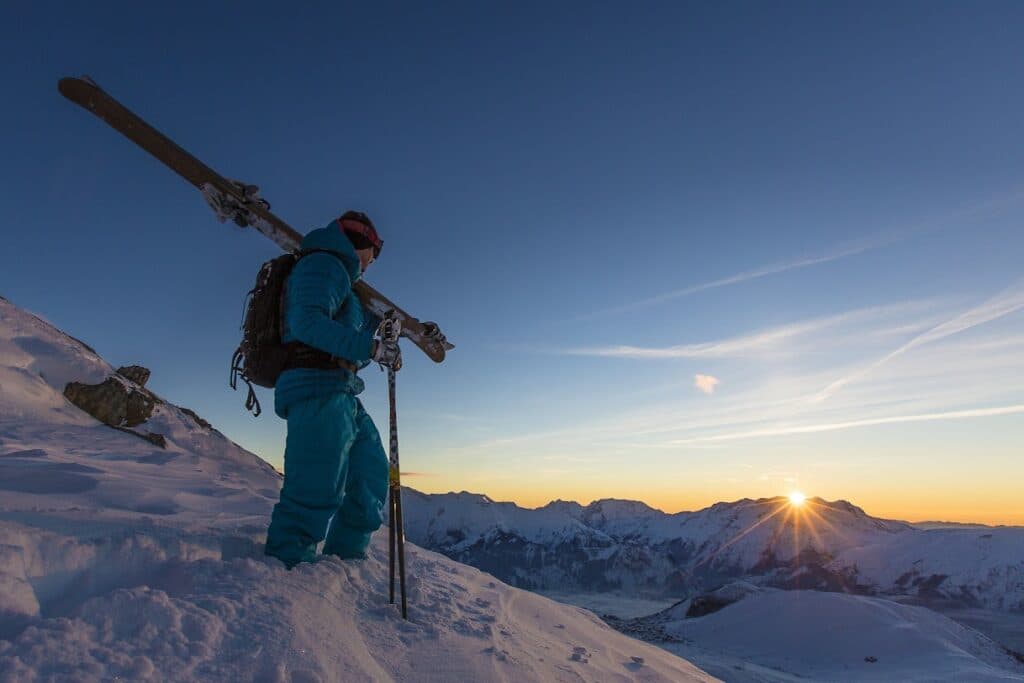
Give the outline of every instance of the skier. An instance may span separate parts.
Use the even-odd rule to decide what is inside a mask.
[[[265,553],[281,560],[289,570],[300,562],[315,560],[317,544],[324,539],[323,553],[346,559],[364,558],[372,532],[380,527],[389,483],[389,463],[375,425],[358,398],[365,385],[356,373],[372,361],[398,371],[403,363],[395,334],[373,338],[382,321],[365,309],[351,288],[379,255],[383,243],[368,215],[350,210],[324,228],[311,231],[302,241],[302,251],[316,250],[300,259],[287,279],[283,295],[282,342],[290,349],[289,360],[275,387],[275,413],[287,421],[284,483],[268,529]]]

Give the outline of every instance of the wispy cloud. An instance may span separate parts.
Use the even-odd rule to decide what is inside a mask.
[[[624,345],[570,349],[562,352],[571,355],[644,359],[699,358],[713,358],[736,357],[777,347],[795,338],[815,334],[827,329],[858,322],[868,322],[896,315],[903,315],[926,306],[932,305],[932,301],[912,301],[898,304],[857,309],[839,314],[811,319],[711,342],[663,347],[643,347]],[[905,329],[905,321],[901,321],[898,328]]]
[[[670,443],[677,445],[684,445],[692,443],[729,441],[733,440],[815,433],[889,424],[965,419],[1006,415],[1024,413],[1024,404],[914,415],[900,415],[850,421],[780,427],[676,440]]]
[[[959,333],[1006,316],[1024,308],[1024,279],[1021,279],[989,300],[918,335],[894,350],[868,365],[833,382],[824,388],[815,399],[819,401],[826,400],[847,385],[873,372],[897,357],[902,355],[915,348]]]
[[[963,413],[964,408],[1021,404],[1023,386],[1006,379],[1024,376],[1024,333],[992,330],[987,336],[953,339],[923,347],[888,369],[850,387],[825,404],[813,400],[822,386],[838,375],[851,374],[859,367],[844,358],[827,357],[824,368],[808,363],[809,356],[801,352],[783,366],[765,374],[748,374],[727,394],[713,401],[697,399],[691,389],[693,379],[665,386],[655,397],[645,394],[604,415],[583,419],[567,417],[564,428],[535,431],[519,430],[498,438],[466,445],[463,450],[479,455],[484,452],[565,453],[576,449],[588,459],[622,448],[635,452],[664,452],[686,448],[728,448],[734,436],[717,441],[708,438],[721,435],[774,436],[796,430],[811,432],[932,419],[921,416],[940,415],[945,419],[983,417],[985,413]],[[807,351],[845,337],[862,343],[868,334],[859,326],[809,340],[800,346]],[[935,311],[927,310],[926,316],[933,320]],[[949,320],[948,313],[939,320]]]
[[[946,207],[935,215],[880,233],[876,237],[858,242],[838,245],[820,254],[767,265],[738,272],[720,279],[658,294],[625,304],[581,314],[574,318],[577,322],[627,312],[723,287],[737,285],[780,273],[838,260],[876,249],[889,246],[923,233],[935,231],[945,226],[999,212],[1019,204],[1024,198],[1024,188],[1017,187],[1007,193],[984,200],[968,202],[958,207]]]
[[[894,236],[853,245],[845,245],[823,254],[765,266],[745,271],[723,278],[667,292],[619,306],[581,315],[575,318],[579,321],[627,312],[684,297],[707,290],[738,284],[772,275],[833,261],[858,254],[894,241]]]
[[[666,292],[618,306],[579,315],[574,320],[583,321],[633,311],[709,290],[743,283],[773,275],[835,261],[894,244],[920,234],[936,231],[947,226],[1005,210],[1020,203],[1024,198],[1024,188],[1014,188],[1013,190],[987,199],[966,202],[958,207],[947,207],[934,215],[878,234],[874,237],[857,242],[849,242],[835,246],[831,249],[819,254],[768,265],[744,271],[722,278]]]
[[[720,382],[720,380],[714,376],[702,374],[696,374],[694,378],[694,386],[699,390],[706,394],[710,395],[714,393],[716,387]]]

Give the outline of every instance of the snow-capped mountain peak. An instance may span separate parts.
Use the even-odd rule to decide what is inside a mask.
[[[992,529],[983,534],[972,528],[924,530],[903,522],[874,518],[852,503],[811,498],[796,506],[785,496],[718,503],[699,511],[668,514],[636,501],[602,500],[584,506],[560,500],[533,511],[508,503],[485,505],[468,514],[441,504],[445,496],[420,495],[409,504],[410,539],[471,565],[485,567],[515,585],[552,590],[617,591],[649,597],[684,595],[712,589],[726,581],[744,579],[770,586],[949,598],[999,609],[1024,609],[1024,529]]]

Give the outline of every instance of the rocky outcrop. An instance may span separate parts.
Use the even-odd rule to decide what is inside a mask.
[[[141,387],[145,387],[146,383],[150,377],[151,371],[143,366],[137,365],[123,366],[117,369],[116,373],[130,380]]]
[[[107,425],[142,438],[162,448],[167,447],[164,435],[133,429],[150,419],[157,404],[164,402],[143,386],[150,376],[150,370],[138,365],[119,368],[116,375],[109,377],[101,383],[92,385],[79,382],[67,383],[63,393],[69,401],[93,417]]]
[[[157,402],[156,398],[146,390],[123,381],[120,377],[111,376],[101,383],[93,385],[77,382],[72,382],[65,386],[64,395],[69,401],[105,424],[116,427],[135,427],[149,419]]]

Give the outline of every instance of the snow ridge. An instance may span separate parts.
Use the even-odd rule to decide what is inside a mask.
[[[601,499],[587,506],[558,500],[534,511],[508,503],[488,503],[467,495],[418,495],[409,497],[409,537],[417,543],[474,566],[485,568],[508,582],[529,588],[602,592],[614,591],[639,597],[675,597],[709,590],[739,578],[771,586],[885,595],[907,595],[955,600],[965,605],[1010,611],[1024,610],[1024,528],[918,528],[907,523],[874,518],[852,503],[812,498],[798,508],[783,497],[718,503],[700,511],[667,514],[638,502]]]

